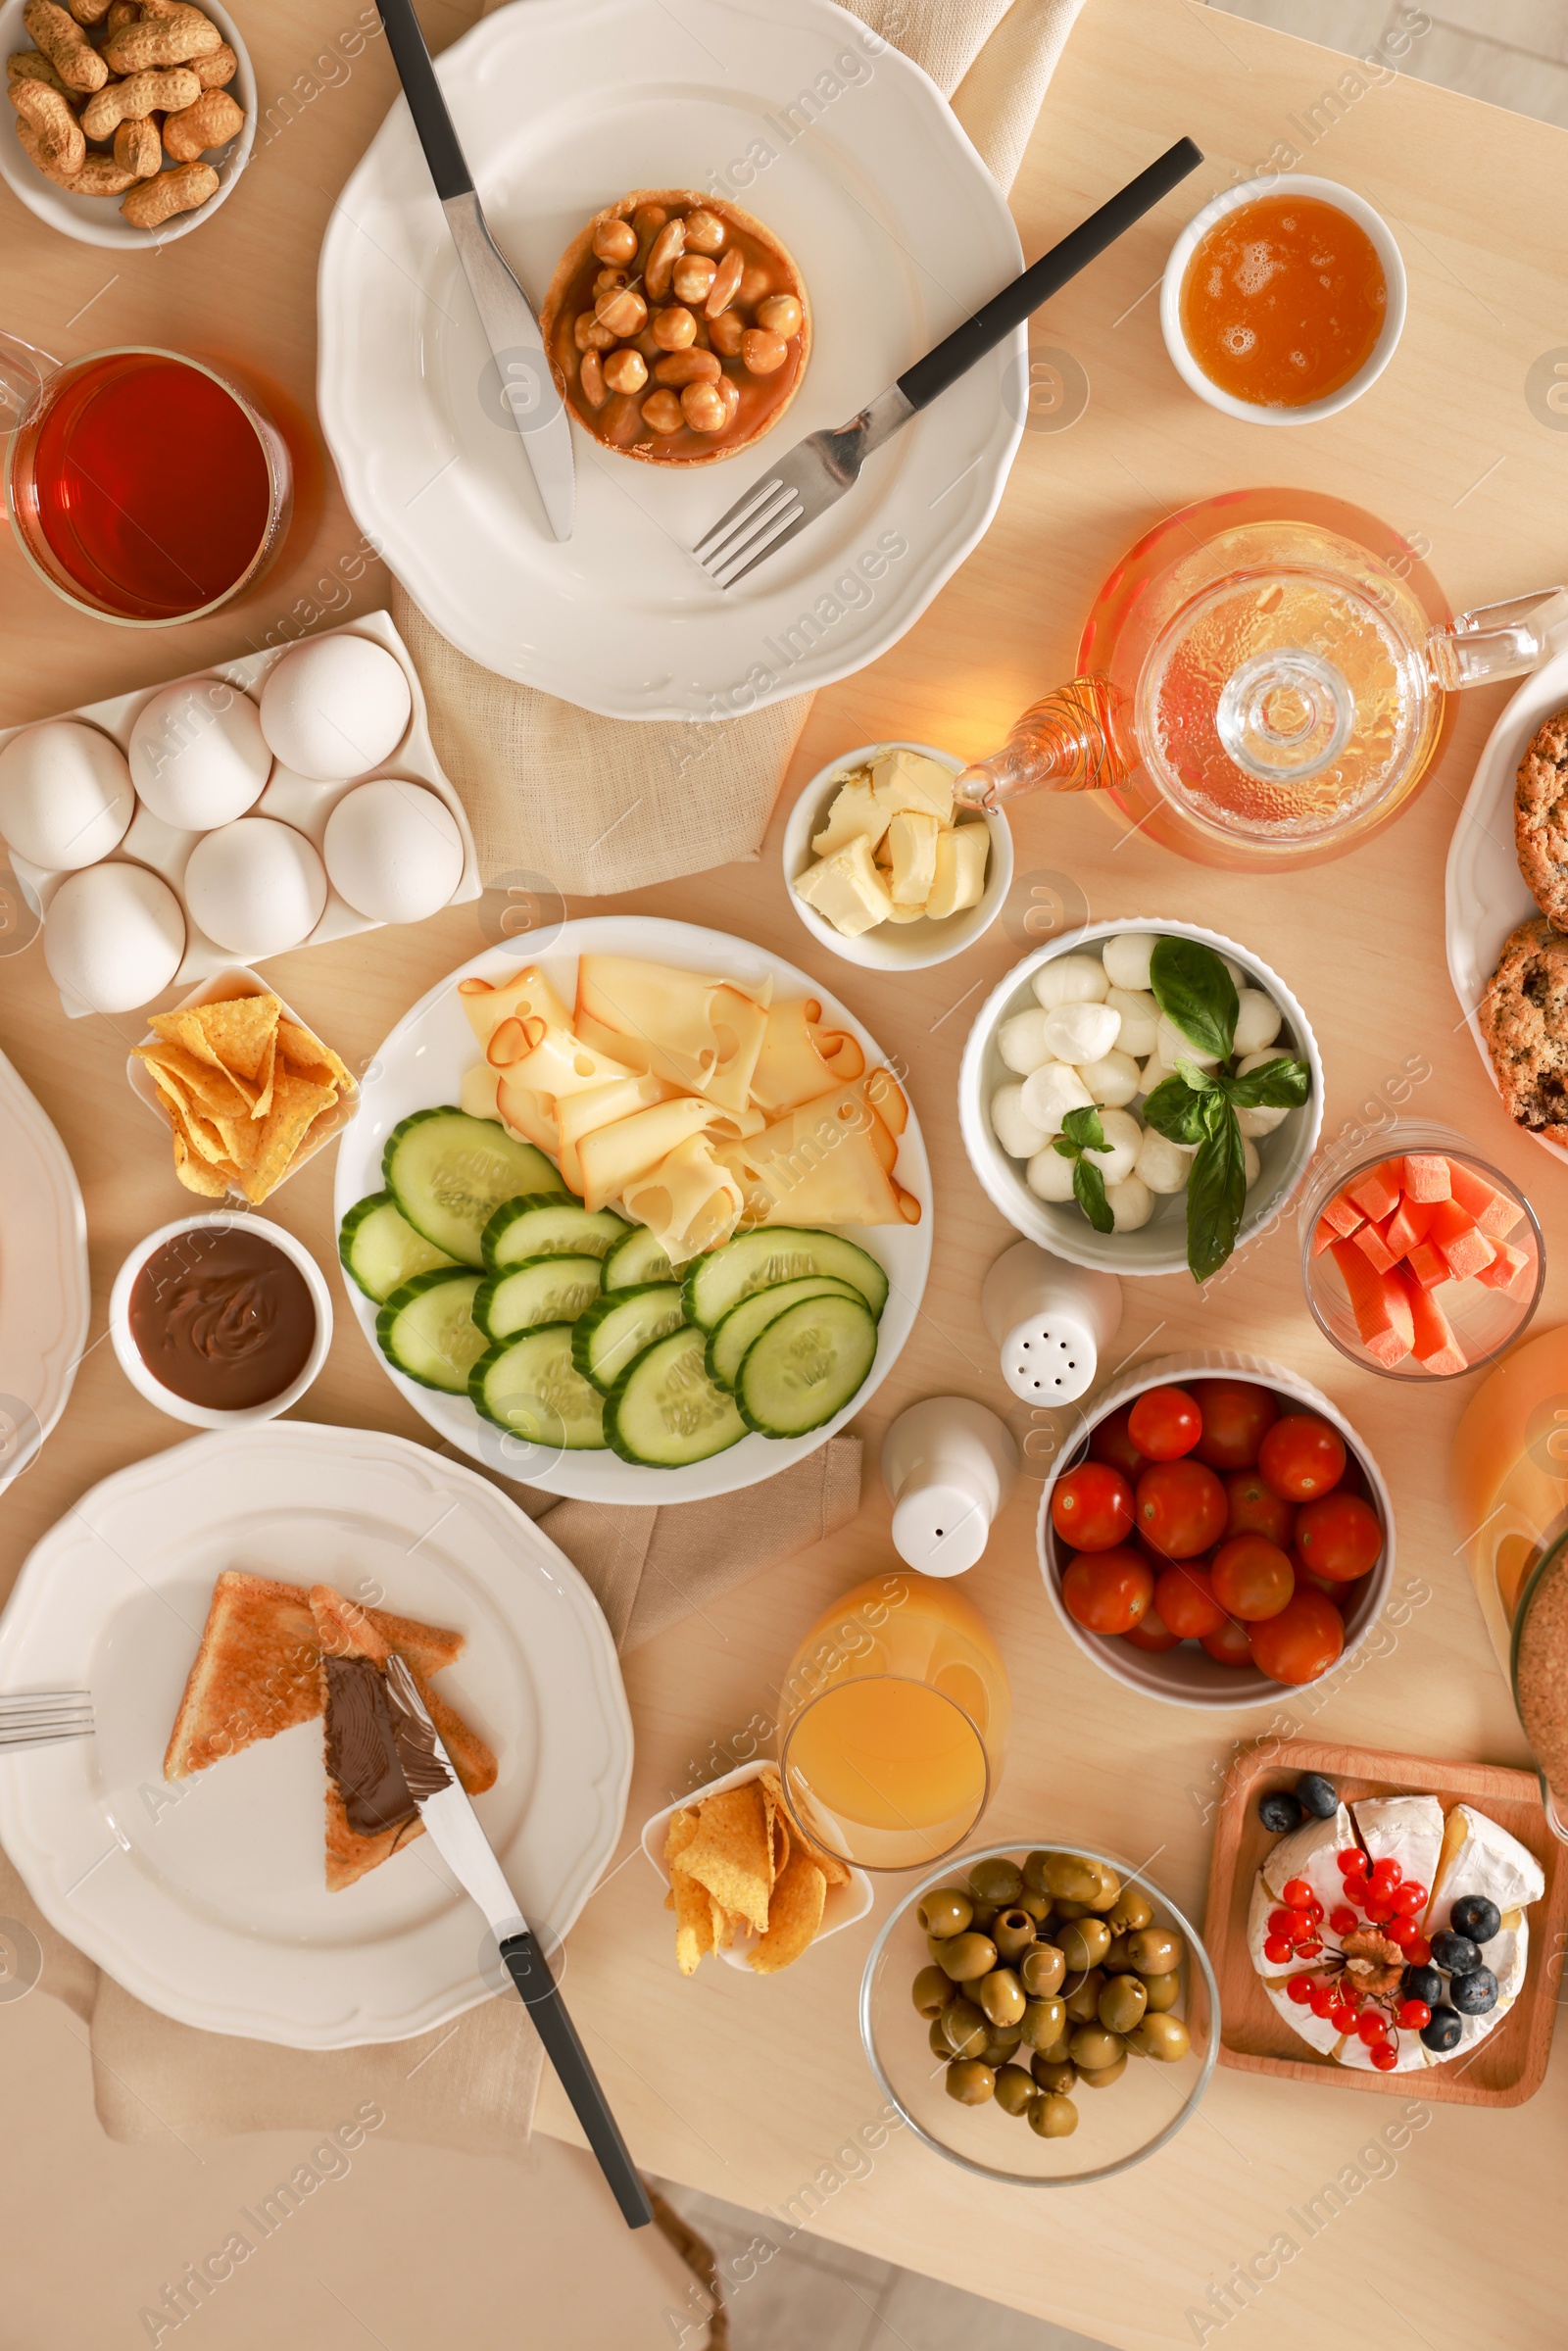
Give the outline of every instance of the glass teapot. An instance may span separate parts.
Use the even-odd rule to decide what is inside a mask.
[[[1299,491],[1249,490],[1206,500],[1167,518],[1132,548],[1102,587],[1083,631],[1076,677],[1024,711],[1004,748],[957,778],[958,798],[985,808],[1033,789],[1104,790],[1138,828],[1200,861],[1232,867],[1316,863],[1357,846],[1394,817],[1420,785],[1444,737],[1448,692],[1532,670],[1547,654],[1551,630],[1568,620],[1568,592],[1556,587],[1455,617],[1413,550],[1377,517],[1334,498]]]

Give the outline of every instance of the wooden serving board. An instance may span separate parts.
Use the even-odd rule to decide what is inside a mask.
[[[1483,2106],[1517,2106],[1534,2095],[1545,2074],[1558,1986],[1549,1961],[1563,1946],[1562,1932],[1568,1911],[1568,1851],[1547,1828],[1537,1779],[1529,1772],[1482,1763],[1439,1761],[1341,1744],[1267,1739],[1241,1749],[1226,1776],[1211,1853],[1203,1932],[1220,1992],[1220,2065],[1376,2093]],[[1447,1811],[1461,1800],[1492,1817],[1538,1859],[1545,1876],[1544,1895],[1527,1911],[1529,1938],[1525,1983],[1505,2020],[1466,2057],[1414,2075],[1367,2073],[1341,2065],[1297,2036],[1268,2000],[1248,1947],[1247,1926],[1254,1875],[1278,1838],[1257,1820],[1257,1802],[1266,1792],[1289,1788],[1306,1771],[1319,1771],[1334,1781],[1345,1803],[1395,1793],[1433,1793]]]

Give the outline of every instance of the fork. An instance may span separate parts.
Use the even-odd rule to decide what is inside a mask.
[[[95,1726],[91,1694],[79,1691],[54,1690],[0,1696],[0,1749],[29,1747],[91,1735]]]
[[[916,412],[930,404],[1180,182],[1204,159],[1196,144],[1185,136],[940,343],[845,425],[815,432],[795,446],[771,473],[756,483],[726,512],[692,551],[705,570],[721,588],[729,588],[794,537],[854,486],[865,460],[888,441]]]

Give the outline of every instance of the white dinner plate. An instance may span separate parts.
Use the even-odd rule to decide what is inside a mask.
[[[803,388],[770,438],[726,463],[677,472],[611,454],[573,425],[578,509],[571,542],[551,536],[405,105],[397,103],[334,207],[320,260],[318,408],[354,516],[437,629],[481,664],[591,710],[627,718],[724,718],[839,678],[874,660],[910,625],[976,543],[993,516],[1022,429],[1025,339],[1022,327],[900,433],[832,511],[729,593],[709,583],[688,550],[767,465],[811,430],[843,423],[1021,269],[1021,248],[1004,197],[926,74],[829,0],[522,0],[484,19],[437,59],[437,71],[495,238],[538,311],[560,256],[590,215],[636,187],[701,187],[729,195],[778,233],[802,268],[815,315],[812,354]]]
[[[28,1468],[64,1410],[87,1335],[90,1299],[84,1209],[74,1167],[54,1126],[5,1056],[0,1054],[0,1491]]]
[[[1519,870],[1514,834],[1514,788],[1518,764],[1538,728],[1568,702],[1568,650],[1563,650],[1526,677],[1500,714],[1486,743],[1452,836],[1446,868],[1446,940],[1448,968],[1471,1037],[1495,1090],[1496,1080],[1477,1017],[1508,936],[1520,923],[1541,911]],[[1530,1139],[1568,1164],[1568,1150],[1535,1133]]]
[[[726,1494],[759,1484],[815,1449],[860,1409],[892,1369],[918,1314],[930,1261],[934,1191],[923,1142],[912,1108],[899,1144],[897,1179],[921,1204],[917,1226],[837,1227],[882,1263],[890,1284],[871,1373],[846,1408],[820,1428],[791,1441],[748,1435],[737,1445],[686,1468],[663,1470],[627,1463],[609,1450],[560,1451],[516,1438],[484,1421],[466,1398],[440,1394],[398,1373],[375,1346],[376,1306],[344,1275],[348,1300],[387,1376],[441,1439],[501,1475],[563,1495],[613,1504],[674,1503]],[[499,984],[518,970],[518,951],[502,947],[485,952],[452,973],[413,1006],[376,1052],[363,1082],[360,1113],[341,1138],[336,1172],[335,1210],[338,1222],[359,1200],[382,1189],[381,1151],[392,1129],[413,1111],[458,1102],[462,1075],[481,1054],[458,994],[458,982],[472,975]],[[722,932],[652,917],[614,915],[564,923],[537,962],[568,1005],[574,999],[577,956],[583,952],[629,956],[755,984],[771,976],[778,1001],[808,996],[822,1004],[824,1026],[856,1037],[871,1069],[888,1058],[857,1018],[816,980],[759,948]]]
[[[466,1633],[466,1648],[433,1685],[495,1748],[500,1777],[475,1807],[529,1924],[555,1937],[569,1930],[612,1850],[622,1823],[633,1753],[629,1716],[609,1628],[579,1573],[495,1486],[420,1445],[382,1433],[285,1421],[198,1438],[111,1476],[77,1502],[29,1554],[0,1625],[0,1690],[85,1689],[97,1719],[92,1739],[0,1755],[0,1839],[48,1920],[143,2002],[190,2026],[301,2047],[334,2048],[416,2035],[473,2006],[495,1988],[496,1953],[483,1920],[423,1836],[342,1892],[326,1891],[321,1722],[298,1726],[170,1786],[161,1762],[219,1571],[234,1567],[294,1583],[328,1582],[347,1594]]]

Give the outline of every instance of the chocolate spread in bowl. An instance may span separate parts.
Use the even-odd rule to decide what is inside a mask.
[[[1525,1594],[1515,1641],[1514,1679],[1516,1702],[1522,1723],[1541,1771],[1561,1805],[1568,1796],[1568,1544],[1546,1560]]]
[[[214,1410],[241,1410],[273,1400],[292,1385],[305,1368],[317,1336],[317,1314],[309,1288],[297,1265],[262,1232],[236,1225],[197,1227],[175,1235],[151,1253],[134,1278],[128,1305],[129,1334],[152,1378],[185,1401]]]

